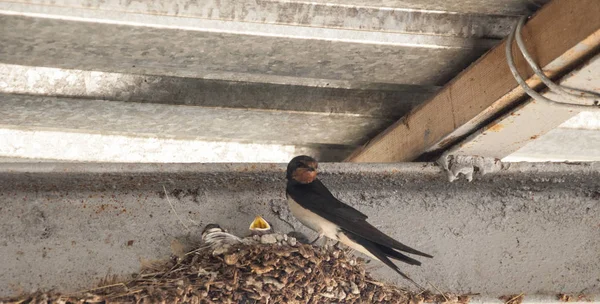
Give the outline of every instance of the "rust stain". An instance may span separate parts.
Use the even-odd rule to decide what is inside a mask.
[[[96,214],[98,214],[102,212],[107,210],[109,208],[113,206],[109,204],[102,204],[97,208],[96,209]]]
[[[130,240],[127,242],[127,246],[132,246],[134,242],[134,240]]]
[[[502,124],[498,123],[499,124],[495,124],[487,129],[490,131],[493,132],[499,132],[505,127]]]
[[[446,147],[453,143],[457,138],[458,137],[452,136],[449,137],[445,139],[440,142],[439,142],[438,146],[442,148]]]

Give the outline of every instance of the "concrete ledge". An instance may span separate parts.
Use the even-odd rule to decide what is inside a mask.
[[[561,163],[513,163],[505,170],[476,177],[472,183],[460,180],[450,184],[437,167],[427,163],[390,164],[334,164],[322,163],[322,178],[336,196],[366,213],[374,225],[402,241],[436,256],[419,267],[402,266],[414,279],[428,286],[427,281],[440,290],[463,293],[481,293],[473,301],[489,302],[501,295],[526,294],[524,302],[555,301],[557,293],[584,294],[596,301],[600,288],[600,163],[565,164]],[[254,216],[259,213],[272,222],[277,230],[287,231],[293,228],[309,233],[288,214],[284,198],[284,164],[92,164],[70,163],[2,163],[0,167],[0,257],[0,296],[37,288],[54,288],[77,290],[95,284],[96,280],[110,273],[123,275],[138,271],[141,261],[163,258],[169,254],[171,241],[177,239],[187,244],[198,240],[200,231],[207,223],[216,222],[238,234],[244,234]],[[404,285],[408,284],[377,263],[372,262],[368,267],[380,278]],[[171,201],[183,224],[175,216],[164,195],[163,186],[167,189]]]

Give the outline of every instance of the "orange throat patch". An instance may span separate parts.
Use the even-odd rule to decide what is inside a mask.
[[[299,168],[294,171],[292,178],[298,182],[303,184],[307,184],[313,182],[317,175],[317,171],[316,170],[312,171],[307,170],[309,169],[303,168]]]

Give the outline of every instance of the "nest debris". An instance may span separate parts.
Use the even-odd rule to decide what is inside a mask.
[[[132,279],[124,282],[104,282],[103,286],[77,294],[37,293],[5,301],[0,303],[59,303],[63,304],[78,303],[421,303],[426,302],[467,303],[469,298],[445,294],[437,295],[427,292],[417,294],[374,280],[365,270],[363,261],[348,254],[343,250],[335,247],[318,247],[297,242],[294,238],[285,235],[273,234],[266,236],[255,236],[252,242],[225,246],[216,249],[204,246],[180,256],[174,256],[165,262],[148,266]]]

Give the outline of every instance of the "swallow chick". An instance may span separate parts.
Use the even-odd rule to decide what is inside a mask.
[[[273,229],[269,223],[263,218],[260,216],[256,216],[254,220],[250,224],[249,228],[251,235],[261,235],[273,233]]]
[[[367,216],[359,211],[335,198],[325,186],[317,177],[318,164],[316,160],[308,156],[301,155],[292,159],[287,166],[287,180],[286,195],[291,212],[301,223],[319,234],[317,238],[313,243],[325,236],[326,237],[340,242],[345,245],[385,264],[403,277],[421,288],[423,288],[405,274],[389,258],[404,262],[411,265],[418,265],[422,263],[402,253],[403,252],[431,258],[432,256],[407,246],[399,242],[380,231],[366,221]]]
[[[233,245],[245,243],[244,240],[234,235],[229,233],[217,224],[207,224],[203,230],[201,235],[202,239],[203,247],[208,247],[213,250],[213,254],[218,253],[226,250]]]

